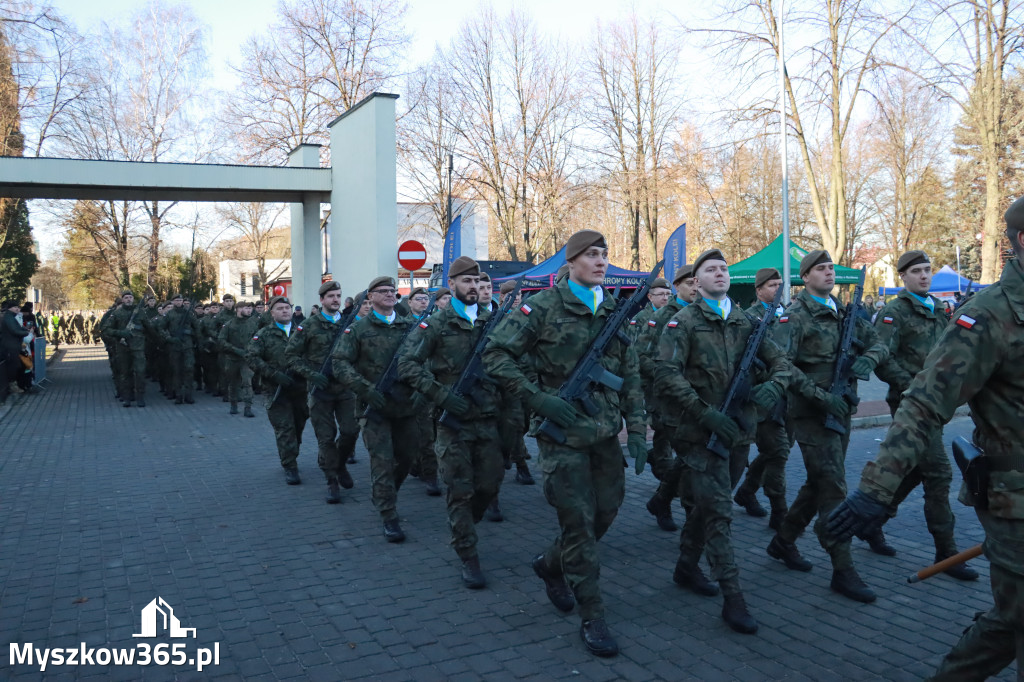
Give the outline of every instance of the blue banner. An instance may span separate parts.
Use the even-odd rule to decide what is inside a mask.
[[[448,272],[451,263],[461,255],[461,214],[456,217],[449,227],[444,241],[442,271],[441,286],[448,287]]]
[[[664,262],[663,275],[671,284],[676,269],[686,263],[686,224],[684,223],[676,229],[665,244],[663,254]]]

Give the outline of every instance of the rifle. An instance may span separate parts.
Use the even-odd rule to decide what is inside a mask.
[[[958,302],[953,309],[953,313],[954,312],[964,305],[973,294],[972,292],[973,284],[974,284],[973,280],[969,280],[968,286]]]
[[[779,286],[773,301],[772,308],[764,314],[747,340],[744,352],[739,365],[730,382],[729,387],[720,409],[722,413],[744,426],[743,410],[749,400],[750,392],[753,386],[752,375],[755,368],[763,368],[764,364],[757,356],[763,342],[767,337],[769,328],[775,317],[775,313],[781,300],[784,287]],[[730,451],[720,440],[717,433],[712,433],[706,448],[724,459],[729,459]]]
[[[398,380],[398,369],[399,351],[406,340],[411,333],[418,325],[414,323],[409,326],[396,348],[388,366],[380,377],[375,385],[375,389],[386,397],[390,396],[395,384]],[[436,296],[431,296],[428,305],[420,319],[426,319],[432,314],[436,307]],[[366,409],[364,410],[363,417],[371,417],[375,412],[371,406],[367,405]]]
[[[858,283],[851,301],[846,307],[846,312],[840,332],[840,343],[828,393],[844,399],[852,406],[856,406],[859,402],[853,378],[850,373],[850,367],[855,359],[855,349],[860,349],[863,345],[856,337],[856,328],[858,320],[858,313],[862,306],[862,300],[866,270],[866,266],[861,269]],[[825,420],[825,427],[839,434],[846,434],[846,429],[834,415],[829,414]]]
[[[129,334],[131,334],[135,317],[139,309],[144,303],[141,301],[135,305],[132,313],[125,327]],[[128,345],[127,339],[123,337],[120,340],[121,343],[126,346]]]
[[[484,327],[458,379],[451,388],[451,392],[459,396],[466,396],[471,394],[480,380],[491,381],[483,369],[482,354],[489,340],[490,335],[497,325],[510,310],[521,289],[523,280],[521,278],[516,281],[516,287],[506,298],[504,303],[495,311],[491,315]],[[438,423],[457,431],[461,429],[461,423],[445,409],[438,419]]]
[[[558,397],[570,403],[579,402],[589,416],[598,414],[598,407],[589,395],[593,384],[600,384],[614,391],[620,391],[623,385],[623,379],[604,368],[600,362],[612,340],[616,338],[624,345],[631,345],[632,341],[622,330],[623,325],[633,318],[646,304],[650,288],[664,264],[664,260],[657,263],[644,283],[627,299],[618,302],[615,308],[557,393]],[[544,419],[538,428],[538,432],[558,443],[566,443],[566,435],[563,429],[548,419]]]
[[[349,327],[354,320],[362,303],[368,292],[364,289],[355,299],[351,313],[339,320],[338,329],[333,339],[318,373],[331,377],[331,371],[330,373],[333,352],[344,331]],[[318,389],[314,386],[308,390],[308,397],[314,395]]]

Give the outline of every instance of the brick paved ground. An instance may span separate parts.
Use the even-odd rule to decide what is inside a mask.
[[[185,667],[50,667],[45,679],[456,680],[527,678],[605,680],[920,679],[934,667],[975,613],[990,605],[987,562],[974,561],[984,578],[968,586],[942,576],[913,587],[904,582],[909,573],[933,559],[917,491],[887,530],[900,555],[892,560],[855,548],[859,570],[881,596],[874,605],[858,605],[830,593],[828,561],[811,534],[800,540],[801,549],[816,565],[810,575],[788,571],[763,552],[771,536],[763,521],[738,513],[732,528],[749,605],[762,626],[756,637],[733,634],[720,619],[720,600],[699,597],[671,583],[677,537],[658,530],[642,506],[656,485],[651,475],[628,476],[626,506],[602,543],[603,583],[610,622],[623,653],[606,661],[586,654],[577,636],[578,618],[551,608],[527,562],[557,530],[539,486],[518,486],[508,477],[501,497],[507,521],[480,524],[482,562],[491,584],[476,592],[461,588],[454,554],[448,547],[443,500],[426,496],[415,478],[400,493],[399,507],[409,539],[402,545],[386,545],[369,499],[366,451],[352,468],[357,485],[337,507],[324,504],[311,427],[300,458],[303,486],[284,486],[266,418],[229,417],[226,404],[203,395],[194,406],[174,406],[151,390],[147,409],[125,409],[113,400],[105,359],[99,349],[73,348],[51,368],[52,388],[14,403],[0,424],[0,631],[7,643],[34,643],[37,647],[136,646],[142,608],[159,594],[186,626],[197,628],[197,639],[187,639],[189,652],[220,642],[220,665],[198,674]],[[880,429],[862,429],[852,439],[849,469],[857,474],[883,434]],[[968,547],[982,538],[976,520],[958,506],[960,546]],[[0,661],[0,679],[28,680],[42,677],[27,665],[10,666],[8,653]],[[794,456],[789,473],[792,498],[802,470]],[[967,433],[967,421],[959,418],[947,434]]]

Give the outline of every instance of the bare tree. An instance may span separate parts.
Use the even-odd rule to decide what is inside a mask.
[[[261,286],[283,273],[284,263],[268,270],[267,261],[274,248],[273,232],[286,207],[282,204],[274,204],[258,202],[242,202],[219,206],[217,212],[224,224],[241,238],[246,255],[256,262],[257,271]]]

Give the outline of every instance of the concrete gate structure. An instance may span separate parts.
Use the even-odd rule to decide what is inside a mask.
[[[320,203],[331,204],[330,231],[332,277],[341,283],[344,296],[354,296],[374,277],[384,274],[397,275],[397,169],[394,94],[372,93],[329,124],[332,167],[319,168],[319,145],[303,144],[290,151],[288,167],[111,161],[31,157],[0,157],[0,196],[27,199],[143,200],[210,202],[251,201],[291,203],[292,302],[308,308],[315,301],[322,274]]]

